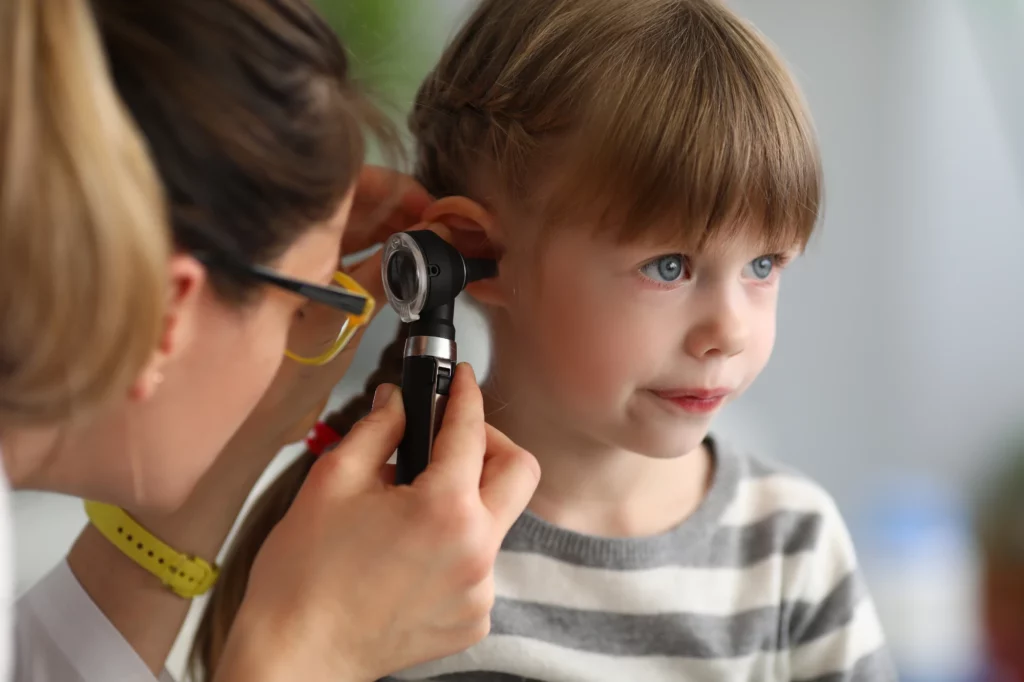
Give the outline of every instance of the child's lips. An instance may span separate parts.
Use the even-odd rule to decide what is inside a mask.
[[[717,410],[733,390],[726,388],[688,388],[684,389],[652,390],[655,395],[685,411],[692,414],[706,414]]]

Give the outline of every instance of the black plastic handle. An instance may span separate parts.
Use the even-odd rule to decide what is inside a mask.
[[[406,419],[405,432],[397,452],[396,485],[410,485],[426,468],[430,461],[434,439],[442,420],[450,385],[450,378],[438,359],[427,355],[405,357],[403,364],[402,393]]]

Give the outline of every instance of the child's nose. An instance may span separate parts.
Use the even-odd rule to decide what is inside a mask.
[[[749,326],[742,311],[737,305],[725,302],[708,311],[705,317],[689,329],[684,340],[684,349],[690,355],[696,358],[701,358],[718,355],[728,357],[737,355],[745,349],[749,336]]]

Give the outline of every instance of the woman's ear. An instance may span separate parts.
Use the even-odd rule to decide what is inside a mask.
[[[424,211],[423,218],[428,228],[436,232],[455,247],[463,256],[473,258],[491,258],[499,262],[499,277],[472,283],[465,290],[482,304],[502,307],[507,305],[508,296],[502,284],[501,260],[505,252],[505,241],[491,212],[477,202],[462,196],[451,196],[436,201]]]
[[[164,379],[165,368],[193,339],[197,323],[201,292],[206,280],[206,270],[192,255],[178,253],[171,257],[168,268],[170,299],[165,310],[163,329],[157,346],[130,389],[130,398],[141,402],[149,399],[159,388]]]

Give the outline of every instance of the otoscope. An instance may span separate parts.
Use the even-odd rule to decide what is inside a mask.
[[[382,257],[382,277],[387,298],[403,322],[410,327],[404,351],[402,393],[406,419],[405,433],[397,451],[396,485],[408,485],[425,470],[430,460],[435,436],[441,424],[457,359],[454,321],[454,299],[471,282],[493,277],[498,273],[496,260],[481,258],[466,258],[442,238],[430,230],[420,229],[395,234],[386,242]]]

